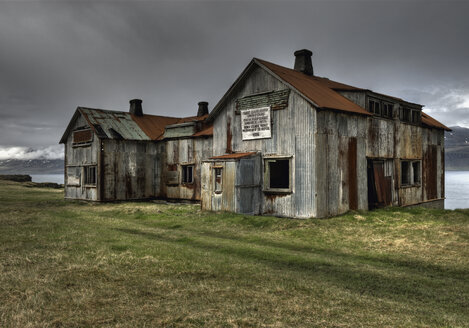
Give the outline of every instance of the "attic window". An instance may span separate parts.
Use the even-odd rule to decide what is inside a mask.
[[[87,129],[83,130],[78,130],[73,132],[73,144],[83,144],[90,143],[92,140],[93,134],[91,130],[92,129]]]
[[[181,166],[182,172],[182,181],[180,181],[184,184],[190,184],[194,182],[193,172],[194,166],[192,165],[183,165]]]
[[[411,122],[411,109],[409,108],[401,108],[400,111],[400,120],[404,122]]]
[[[382,115],[381,114],[380,102],[375,100],[371,100],[370,98],[369,103],[369,111],[374,114],[378,115]]]
[[[269,158],[265,160],[264,171],[265,169],[264,178],[264,191],[269,192],[291,192],[291,158]]]
[[[383,103],[383,117],[392,118],[393,116],[393,104],[389,103]]]
[[[389,102],[387,102],[372,98],[368,98],[368,111],[376,116],[380,116],[386,118],[392,118],[393,116],[393,104]]]

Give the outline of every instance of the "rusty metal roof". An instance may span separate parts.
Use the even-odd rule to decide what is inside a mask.
[[[70,131],[72,124],[80,113],[97,135],[102,138],[132,140],[161,140],[167,125],[189,122],[203,121],[207,118],[208,114],[200,117],[194,116],[182,118],[151,115],[144,114],[143,116],[137,116],[127,112],[90,108],[82,107],[78,107],[75,114],[61,139],[60,143],[64,143]]]
[[[427,126],[435,128],[442,129],[448,131],[452,131],[452,130],[432,117],[427,114],[423,112],[422,113],[422,123]]]
[[[253,59],[259,64],[276,75],[282,80],[289,84],[316,105],[317,107],[325,109],[332,109],[364,115],[371,115],[367,110],[349,100],[332,89],[334,85],[337,89],[343,88],[343,90],[360,90],[360,89],[323,78],[313,76],[309,76],[301,72],[258,59]]]
[[[257,154],[256,152],[246,152],[244,153],[235,153],[218,156],[210,157],[210,159],[238,159],[251,156]]]

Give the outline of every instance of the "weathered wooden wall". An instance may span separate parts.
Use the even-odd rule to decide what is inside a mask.
[[[295,92],[291,92],[288,99],[288,105],[285,109],[273,110],[271,114],[272,126],[272,137],[268,139],[263,139],[243,141],[242,136],[240,115],[236,113],[236,100],[243,97],[262,92],[283,90],[289,87],[264,70],[256,66],[249,74],[244,83],[227,98],[220,113],[214,120],[213,155],[224,155],[227,151],[240,152],[246,152],[255,151],[259,152],[264,156],[292,156],[292,168],[291,177],[292,193],[270,194],[264,193],[261,201],[262,213],[291,217],[306,218],[316,215],[315,202],[315,167],[316,163],[314,157],[315,152],[314,133],[313,129],[316,113],[311,104],[306,101]]]
[[[184,138],[180,139],[170,139],[165,141],[164,161],[161,183],[161,193],[160,197],[174,199],[183,199],[200,201],[201,197],[201,163],[203,159],[209,159],[212,155],[212,138]],[[182,171],[181,165],[190,165],[194,165],[193,174],[193,183],[184,185],[181,181]],[[169,174],[173,177],[172,181],[168,180]]]
[[[91,144],[85,145],[73,145],[73,132],[68,137],[65,146],[65,198],[74,199],[79,199],[98,200],[98,186],[85,186],[83,182],[83,167],[87,165],[98,165],[98,152],[100,145],[99,139],[94,134]],[[79,172],[80,186],[75,186],[69,185],[67,176],[71,173],[74,168],[77,168]],[[72,130],[87,126],[87,124],[83,117],[79,116],[74,125]]]
[[[152,198],[158,196],[158,166],[161,165],[161,158],[159,155],[161,146],[155,142],[151,141],[140,141],[122,140],[104,139],[102,143],[103,154],[102,157],[103,168],[102,172],[103,176],[97,178],[103,178],[103,200],[109,201],[116,200],[126,200]]]

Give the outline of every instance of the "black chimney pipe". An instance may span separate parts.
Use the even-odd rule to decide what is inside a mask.
[[[198,108],[197,117],[200,117],[205,115],[209,113],[208,108],[208,102],[202,101],[198,103]]]
[[[142,101],[141,99],[133,99],[129,101],[130,105],[130,109],[129,112],[134,115],[137,116],[143,116]]]
[[[311,58],[313,53],[309,50],[307,49],[303,49],[294,52],[295,58],[294,70],[296,70],[302,72],[307,75],[314,75],[312,62],[312,58]]]

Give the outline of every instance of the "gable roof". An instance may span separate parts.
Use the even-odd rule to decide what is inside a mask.
[[[78,107],[64,134],[59,143],[65,143],[75,121],[81,113],[84,118],[90,127],[100,138],[115,139],[134,140],[138,141],[161,140],[167,125],[175,124],[193,121],[202,121],[206,119],[208,115],[199,117],[195,116],[182,118],[161,116],[144,114],[143,116],[137,116],[128,112],[99,109],[82,107]]]
[[[349,100],[330,87],[334,86],[356,90],[359,89],[322,78],[307,75],[301,72],[258,59],[254,59],[259,64],[290,85],[319,108],[324,109],[332,109],[364,115],[371,115],[367,110]]]
[[[341,95],[338,91],[351,91],[372,92],[371,90],[356,87],[317,76],[310,76],[298,71],[275,64],[258,58],[254,58],[213,109],[208,118],[209,121],[213,120],[221,109],[222,105],[229,95],[235,88],[247,75],[254,65],[258,65],[288,85],[316,107],[322,109],[329,109],[363,115],[372,116],[367,110]],[[422,112],[422,122],[425,126],[447,130],[451,130],[427,114]],[[422,105],[411,103],[399,98],[381,94],[382,96],[386,96],[404,104],[416,105],[422,108]],[[373,92],[374,94],[380,94]]]

